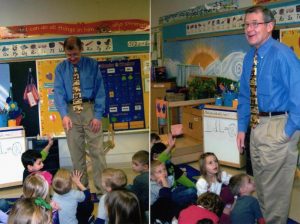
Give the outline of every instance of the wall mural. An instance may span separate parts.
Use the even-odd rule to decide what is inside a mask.
[[[250,48],[244,36],[245,35],[234,35],[230,36],[225,36],[205,38],[182,41],[170,42],[165,42],[163,46],[164,56],[164,63],[167,68],[168,77],[177,77],[177,84],[180,86],[185,86],[190,75],[222,77],[238,81],[241,75],[242,71],[243,57],[244,59],[245,54]]]

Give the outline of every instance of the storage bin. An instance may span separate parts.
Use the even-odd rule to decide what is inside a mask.
[[[0,114],[0,127],[7,127],[7,125],[8,119],[7,114]]]

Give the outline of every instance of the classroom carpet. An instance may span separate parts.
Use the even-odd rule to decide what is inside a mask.
[[[193,181],[195,184],[197,181],[197,179],[200,175],[200,171],[187,164],[178,164],[177,166],[185,172],[187,177]]]

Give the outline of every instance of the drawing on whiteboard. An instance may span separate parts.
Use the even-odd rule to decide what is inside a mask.
[[[231,123],[227,124],[228,123],[224,122],[220,119],[210,119],[205,123],[205,127],[204,132],[209,132],[224,133],[228,132],[229,137],[236,137],[236,132],[237,128],[235,123]]]
[[[20,143],[19,142],[14,142],[12,145],[8,145],[2,146],[1,142],[0,145],[0,155],[2,155],[6,154],[11,153],[15,156],[16,156],[20,155],[22,151],[22,147]]]

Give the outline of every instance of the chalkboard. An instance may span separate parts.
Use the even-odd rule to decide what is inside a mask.
[[[22,110],[25,116],[22,120],[21,125],[24,127],[26,136],[27,137],[37,136],[39,133],[39,117],[38,106],[30,107],[27,103],[23,101],[23,95],[27,82],[28,72],[29,68],[32,68],[32,73],[36,84],[36,65],[35,61],[29,61],[25,62],[9,62],[10,74],[10,81],[12,84],[12,93],[13,99],[18,105]]]
[[[232,112],[219,110],[204,110],[203,123],[203,128],[204,152],[211,152],[215,153],[218,159],[226,163],[233,164],[240,164],[240,155],[238,151],[236,142],[237,130],[237,125],[236,112]]]
[[[15,127],[13,128],[0,128],[0,184],[0,188],[9,186],[20,185],[22,182],[24,168],[21,162],[21,156],[24,151],[25,153],[25,139],[24,132],[22,127]]]

